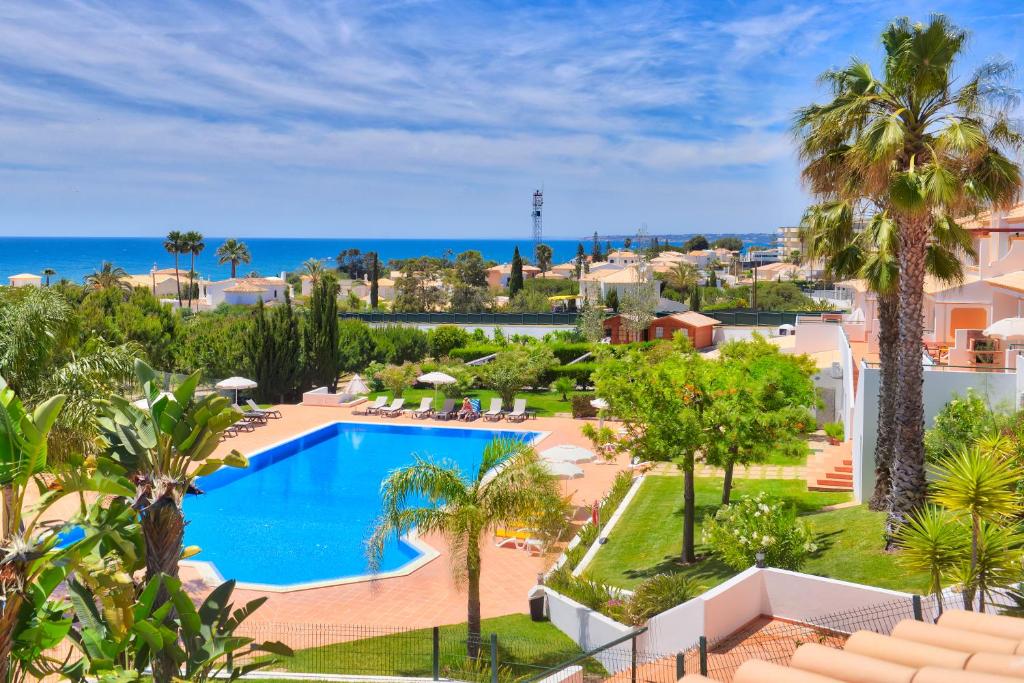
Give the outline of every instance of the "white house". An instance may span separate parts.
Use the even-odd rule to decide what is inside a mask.
[[[640,256],[635,252],[628,250],[619,250],[611,252],[607,255],[606,260],[609,264],[622,267],[623,266],[636,265],[640,260]]]
[[[29,286],[40,287],[42,283],[42,276],[33,274],[23,273],[8,277],[10,287],[22,287]]]
[[[579,299],[581,304],[585,301],[604,301],[611,291],[615,290],[619,301],[640,287],[650,287],[653,297],[657,298],[660,293],[661,282],[653,277],[651,269],[631,265],[623,268],[604,268],[592,269],[590,273],[583,274],[580,279],[580,290]]]
[[[283,277],[238,278],[204,283],[204,295],[209,306],[215,307],[223,303],[235,305],[254,305],[260,299],[267,303],[284,301],[286,292],[290,293],[290,286]]]

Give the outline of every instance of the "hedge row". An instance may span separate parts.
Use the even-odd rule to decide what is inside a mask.
[[[449,358],[460,360],[467,362],[502,351],[502,347],[491,345],[479,345],[477,346],[470,346],[451,349],[448,354]]]
[[[589,386],[592,384],[591,377],[592,373],[598,368],[596,363],[581,362],[571,365],[565,365],[552,368],[543,373],[539,381],[543,385],[549,385],[558,378],[563,377],[567,377],[571,378],[576,382],[577,386]]]

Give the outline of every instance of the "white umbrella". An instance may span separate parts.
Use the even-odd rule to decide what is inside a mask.
[[[241,390],[251,389],[258,386],[254,380],[236,376],[223,380],[215,385],[217,389],[229,391],[234,391],[235,399],[234,401],[237,405],[238,399],[238,392]]]
[[[592,462],[596,457],[594,453],[582,447],[568,444],[564,444],[544,450],[540,454],[542,459],[549,462],[569,463]]]
[[[609,408],[609,404],[604,398],[596,398],[590,401],[590,405],[598,410],[599,424],[598,429],[603,428],[604,416],[604,411]]]
[[[984,336],[1000,337],[1005,339],[1015,337],[1024,337],[1024,318],[1018,318],[1005,318],[998,321],[989,326],[983,332]]]
[[[437,371],[433,371],[425,374],[417,378],[417,382],[432,384],[435,390],[434,403],[437,404],[437,390],[439,385],[444,385],[457,383],[457,379],[445,373]]]
[[[149,410],[149,404],[148,399],[144,397],[140,399],[133,402],[134,406],[142,410]],[[175,400],[173,396],[170,392],[163,392],[162,390],[154,401],[154,403],[159,400],[165,396],[170,398],[170,400]]]
[[[554,462],[542,460],[541,465],[553,476],[560,479],[571,479],[583,477],[583,471],[580,467],[568,462]]]
[[[353,396],[361,394],[367,394],[371,391],[359,374],[356,374],[348,383],[345,388],[344,393]]]

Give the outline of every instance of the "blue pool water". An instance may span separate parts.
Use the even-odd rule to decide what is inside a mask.
[[[411,426],[387,424],[335,423],[252,456],[249,469],[224,469],[197,482],[205,494],[186,498],[186,545],[199,545],[203,552],[194,559],[213,562],[222,576],[243,582],[282,585],[339,579],[368,573],[365,544],[380,510],[380,484],[390,471],[410,463],[415,455],[454,460],[467,476],[474,476],[486,443],[499,435],[522,439],[536,438],[537,432]],[[421,555],[408,543],[391,540],[388,545],[378,571],[396,570]]]

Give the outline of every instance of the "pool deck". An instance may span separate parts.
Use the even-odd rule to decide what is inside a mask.
[[[372,626],[426,627],[466,621],[466,595],[452,578],[447,545],[441,537],[426,536],[422,539],[436,549],[440,556],[406,576],[286,592],[236,591],[236,603],[262,596],[269,598],[249,621],[282,624],[346,624]],[[488,537],[483,543],[481,600],[483,618],[528,612],[527,592],[536,582],[537,574],[547,569],[556,557],[533,557],[512,548],[497,548]],[[334,421],[382,422],[426,426],[447,424],[431,420],[418,420],[405,416],[387,419],[354,415],[348,408],[281,405],[282,417],[226,441],[216,452],[221,456],[233,448],[247,454]],[[566,418],[537,418],[518,424],[479,421],[453,424],[470,429],[520,429],[550,433],[538,445],[539,449],[566,443],[592,448],[580,432],[583,421]],[[616,473],[626,467],[627,457],[621,454],[614,465],[592,463],[582,464],[584,478],[562,481],[563,488],[581,508],[587,507],[607,490]],[[200,597],[209,590],[194,567],[182,567],[181,576],[193,595]]]

